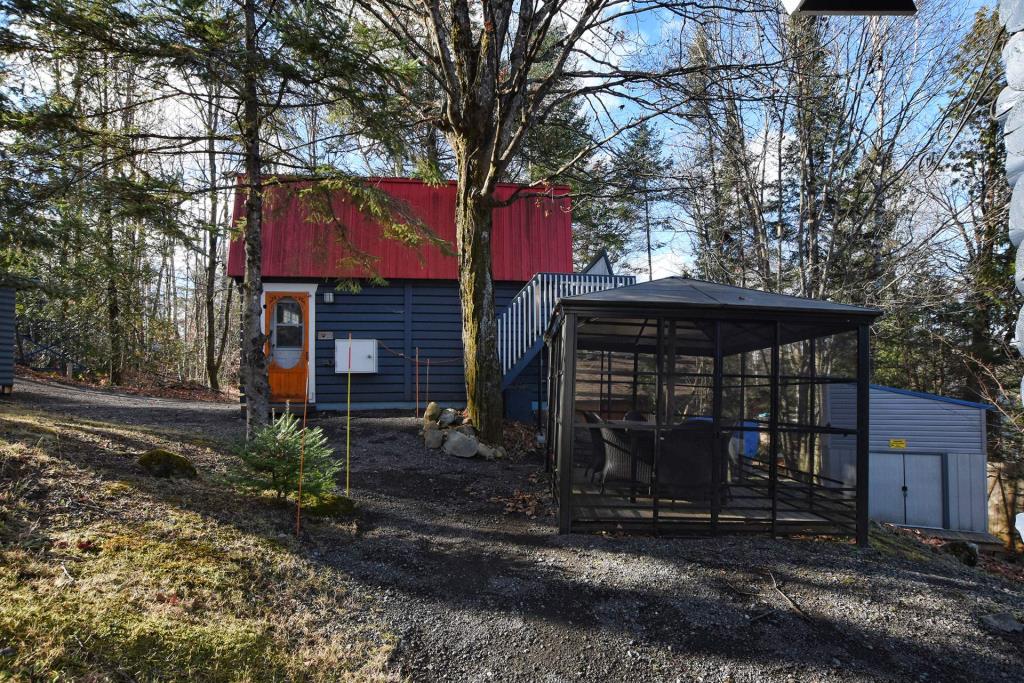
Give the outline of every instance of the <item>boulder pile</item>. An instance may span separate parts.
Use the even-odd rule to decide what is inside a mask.
[[[440,450],[449,455],[462,458],[482,457],[489,460],[503,459],[507,456],[504,447],[493,447],[481,442],[471,421],[452,408],[443,408],[435,402],[430,402],[423,413],[423,436],[425,445],[432,450]]]

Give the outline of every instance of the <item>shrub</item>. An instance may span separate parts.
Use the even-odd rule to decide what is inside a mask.
[[[244,464],[244,470],[235,475],[235,482],[247,488],[263,491],[274,491],[280,500],[298,491],[300,460],[305,434],[302,486],[304,496],[321,497],[332,493],[335,488],[335,478],[343,466],[333,458],[333,450],[329,447],[325,436],[319,427],[303,429],[297,419],[289,413],[284,413],[265,427],[254,433],[247,442],[239,445],[235,451]]]

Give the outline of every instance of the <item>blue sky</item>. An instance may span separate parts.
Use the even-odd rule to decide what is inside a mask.
[[[654,278],[677,274],[689,264],[690,258],[689,238],[685,235],[673,232],[655,232],[655,241],[664,244],[654,252]],[[947,3],[942,0],[925,0],[931,2],[934,9],[947,12],[964,20],[960,27],[950,26],[950,30],[945,34],[953,38],[969,24],[969,18],[983,7],[991,7],[996,3],[979,0],[957,0],[952,3]],[[660,36],[662,21],[659,17],[647,15],[640,21],[633,20],[633,30],[639,29],[650,41]],[[639,275],[640,279],[646,278],[647,253],[641,253],[628,260],[636,268],[642,269],[644,273]],[[938,106],[932,106],[931,111],[936,118],[939,113]],[[914,19],[900,19],[895,21],[917,21]]]

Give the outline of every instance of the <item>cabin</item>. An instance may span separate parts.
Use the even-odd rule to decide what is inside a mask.
[[[987,535],[987,413],[994,408],[990,405],[881,385],[870,385],[869,469],[869,506],[871,519],[903,526]],[[855,477],[853,442],[848,437],[829,435],[824,443],[823,474],[833,479],[850,483]],[[853,385],[833,385],[826,388],[823,420],[828,426],[839,427],[853,423],[855,392]]]
[[[382,236],[381,225],[361,213],[342,190],[332,193],[329,221],[322,210],[313,211],[302,196],[310,181],[291,181],[272,186],[265,193],[262,264],[264,315],[272,404],[303,403],[316,410],[360,410],[415,409],[433,401],[456,407],[465,405],[465,394],[457,259],[434,246],[416,249]],[[557,300],[566,295],[597,291],[634,283],[634,277],[614,274],[606,258],[597,258],[583,273],[573,273],[571,204],[566,188],[553,188],[541,197],[535,190],[493,210],[492,256],[499,351],[507,416],[524,421],[533,419],[543,401],[543,330]],[[367,179],[451,244],[454,253],[456,184],[432,186],[410,178]],[[230,243],[227,274],[239,280],[244,276],[244,248],[240,238]],[[373,259],[372,271],[352,258],[338,236],[342,229],[349,244]],[[239,188],[234,203],[234,222],[245,218],[245,190]],[[520,187],[508,184],[497,187],[498,200],[510,198]],[[374,275],[384,279],[387,284],[374,284]]]

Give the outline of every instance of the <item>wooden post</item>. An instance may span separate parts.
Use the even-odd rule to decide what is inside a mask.
[[[352,333],[350,332],[348,338],[348,362],[347,385],[346,410],[346,475],[345,492],[346,496],[350,496],[350,446],[351,424],[351,380],[352,372],[351,368],[352,352]]]
[[[309,365],[307,361],[305,376],[306,374],[303,406],[302,433],[300,444],[300,457],[297,492],[296,515],[296,524],[295,535],[299,538],[301,531],[302,487],[304,468],[304,456],[306,436],[307,413],[308,403],[308,395]]]

